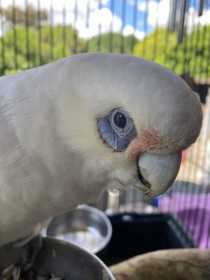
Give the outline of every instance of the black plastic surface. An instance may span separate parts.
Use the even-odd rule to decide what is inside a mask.
[[[126,213],[122,214],[116,214],[109,217],[113,227],[113,234],[110,242],[104,250],[97,255],[108,265],[111,265],[127,259],[134,256],[149,252],[163,249],[182,248],[193,248],[194,246],[192,241],[183,230],[174,217],[168,214],[141,214]]]

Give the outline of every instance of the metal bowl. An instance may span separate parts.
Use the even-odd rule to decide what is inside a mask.
[[[104,265],[102,261],[98,259],[95,255],[91,254],[75,245],[52,238],[44,238],[41,252],[40,252],[34,265],[34,269],[38,272],[39,275],[45,275],[50,273],[63,279],[80,280],[115,280],[108,268]]]
[[[33,273],[39,277],[36,279],[49,279],[49,275],[53,275],[55,279],[59,279],[84,280],[115,280],[108,268],[94,255],[86,251],[75,245],[70,244],[53,238],[42,238],[42,245],[32,267]],[[26,247],[17,249],[6,246],[0,248],[0,252],[1,260],[0,258],[1,267],[1,271],[7,267],[12,264],[16,264],[20,263],[21,256],[26,249]],[[29,244],[26,246],[30,246],[30,242]]]
[[[57,217],[52,220],[47,228],[46,235],[52,237],[72,243],[77,245],[87,250],[92,253],[97,253],[103,249],[107,245],[111,238],[112,232],[112,227],[110,222],[106,215],[101,211],[93,207],[82,205],[77,208],[63,215]]]

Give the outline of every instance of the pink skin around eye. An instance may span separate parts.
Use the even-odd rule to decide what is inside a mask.
[[[154,149],[160,146],[160,138],[156,130],[154,129],[145,129],[141,134],[134,139],[132,140],[127,149],[127,152],[129,157],[134,159],[138,157],[140,153]]]

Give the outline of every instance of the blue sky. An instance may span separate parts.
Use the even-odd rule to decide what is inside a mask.
[[[170,0],[163,1],[159,0],[119,0],[115,1],[111,0],[108,0],[106,4],[103,6],[108,8],[112,11],[113,15],[120,17],[122,21],[122,27],[129,25],[133,26],[133,27],[139,31],[141,31],[147,33],[153,30],[155,26],[149,23],[148,20],[149,13],[151,13],[150,9],[154,9],[158,9],[158,5],[162,5],[162,7],[167,6],[167,2],[170,2]],[[189,10],[198,10],[199,2],[198,0],[190,0],[189,3]],[[206,0],[205,3],[205,9],[209,9],[210,7],[210,0]],[[125,10],[126,12],[124,17],[122,16],[123,4],[124,2]],[[166,12],[162,11],[163,13],[163,17],[170,12],[167,10]],[[137,24],[135,20],[134,22],[134,18],[135,16],[137,20]],[[178,1],[182,1],[184,0],[180,0]],[[155,4],[156,2],[156,6],[155,8]]]
[[[112,12],[114,15],[120,17],[122,21],[122,26],[124,27],[128,25],[133,26],[135,30],[136,29],[147,33],[153,29],[153,26],[147,24],[148,18],[148,14],[145,8],[145,11],[141,9],[139,9],[140,3],[144,4],[146,2],[143,0],[139,0],[135,1],[135,0],[126,1],[122,0],[114,1],[109,0],[107,4],[103,6],[108,7]],[[123,12],[123,8],[125,10],[124,17],[122,14]],[[153,1],[158,3],[160,1],[158,0]],[[123,7],[123,3],[124,1],[124,5]]]

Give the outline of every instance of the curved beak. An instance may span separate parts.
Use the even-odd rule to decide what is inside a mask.
[[[142,184],[148,189],[148,193],[147,193],[150,197],[159,195],[167,190],[171,185],[175,179],[178,173],[181,161],[181,153],[166,155],[144,153],[139,156],[138,162],[138,166],[139,178]]]

